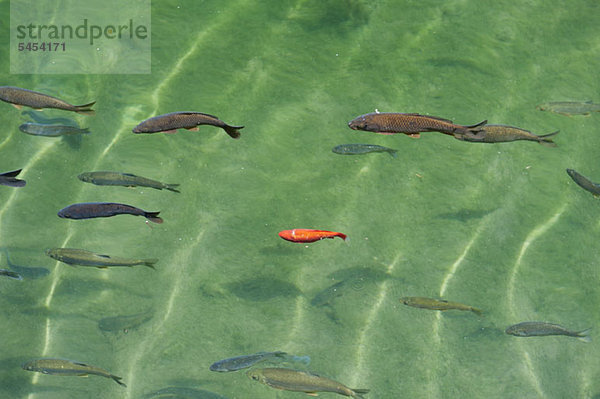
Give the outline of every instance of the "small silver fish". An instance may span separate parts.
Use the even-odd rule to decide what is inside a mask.
[[[22,365],[23,370],[39,372],[50,375],[67,376],[79,376],[96,375],[112,379],[118,384],[126,388],[126,385],[119,380],[123,379],[107,371],[98,367],[79,362],[64,359],[48,358],[42,358],[29,361]]]
[[[54,248],[46,250],[46,254],[52,258],[70,265],[90,266],[100,268],[105,268],[118,266],[131,267],[137,265],[143,265],[155,269],[154,264],[159,260],[155,259],[132,259],[120,258],[97,254],[83,249],[59,248]]]
[[[575,337],[584,342],[591,342],[591,337],[589,336],[590,328],[580,331],[571,331],[557,324],[542,322],[523,322],[510,326],[505,330],[506,334],[522,337],[544,336],[561,335]]]
[[[381,152],[387,152],[393,157],[397,157],[397,150],[377,145],[369,144],[344,144],[333,147],[332,152],[343,155],[357,155],[370,153]]]
[[[179,184],[167,184],[154,180],[128,173],[113,172],[107,171],[97,171],[95,172],[87,172],[81,173],[78,177],[81,181],[91,183],[97,185],[107,185],[131,187],[139,186],[152,188],[160,190],[164,189],[178,193],[181,192],[175,188],[179,186]]]
[[[273,352],[260,352],[250,355],[245,355],[224,359],[216,362],[211,365],[209,369],[216,372],[227,372],[236,371],[241,369],[248,368],[258,363],[274,357],[284,357],[287,353],[279,351]]]
[[[587,101],[583,102],[550,102],[537,105],[536,108],[542,111],[548,111],[568,116],[577,115],[590,115],[591,112],[600,112],[600,104],[596,104],[591,101]]]
[[[19,126],[19,130],[20,130],[24,133],[32,135],[50,137],[55,137],[71,135],[84,134],[89,134],[90,132],[88,128],[79,128],[75,126],[65,125],[52,125],[36,123],[27,122]]]

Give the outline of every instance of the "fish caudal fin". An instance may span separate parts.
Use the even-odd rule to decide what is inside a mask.
[[[159,224],[163,223],[163,219],[159,217],[158,216],[160,212],[145,212],[144,215],[148,220],[153,222]]]
[[[122,380],[122,377],[119,377],[111,374],[110,376],[115,382],[124,387],[127,387],[127,385],[119,380]]]
[[[477,128],[480,128],[487,124],[488,120],[484,120],[481,122],[473,125],[463,126],[468,129],[476,132],[482,130]]]
[[[473,307],[472,306],[470,310],[474,313],[479,316],[483,316],[483,311],[480,309]]]
[[[393,158],[397,158],[397,152],[399,151],[395,150],[388,150],[388,152]]]
[[[352,390],[354,394],[352,397],[358,399],[364,399],[363,393],[364,394],[366,394],[371,390],[367,389],[352,389]]]
[[[178,184],[165,184],[164,188],[167,190],[178,193],[180,193],[180,191],[175,188],[181,186]]]
[[[19,169],[19,170],[12,171],[0,174],[0,176],[7,177],[15,177],[19,175],[22,170],[23,169]]]
[[[89,134],[91,133],[89,129],[90,128],[82,128],[80,133],[85,134]]]
[[[584,342],[588,343],[592,341],[592,339],[590,335],[591,328],[589,328],[582,331],[578,332],[577,331],[577,335],[578,339]]]
[[[223,128],[229,136],[235,139],[239,138],[240,136],[240,132],[237,130],[245,127],[243,126],[235,126],[225,125]]]
[[[146,259],[144,260],[143,261],[143,265],[147,266],[153,269],[155,269],[154,264],[158,262],[158,259]]]
[[[348,241],[349,240],[347,236],[348,235],[346,235],[342,233],[337,233],[336,236],[341,238],[345,241]]]
[[[82,105],[76,105],[75,108],[75,112],[82,114],[89,115],[95,115],[95,111],[90,108],[95,104],[95,101],[90,103]]]
[[[556,147],[557,145],[548,137],[552,137],[559,133],[559,130],[556,131],[548,134],[538,136],[539,140],[538,142],[543,145],[551,147]]]

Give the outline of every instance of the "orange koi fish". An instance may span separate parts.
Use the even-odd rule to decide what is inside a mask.
[[[279,236],[287,241],[304,243],[308,243],[317,241],[328,238],[332,239],[335,237],[339,237],[346,241],[347,236],[342,233],[323,230],[309,229],[293,229],[291,230],[286,230],[279,232]]]

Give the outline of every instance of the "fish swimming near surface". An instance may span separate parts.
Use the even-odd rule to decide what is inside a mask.
[[[90,108],[96,103],[94,102],[82,105],[72,105],[60,99],[41,93],[21,88],[9,86],[2,86],[0,89],[0,100],[10,103],[14,106],[19,109],[23,106],[27,106],[37,110],[45,108],[51,108],[65,110],[87,115],[93,115],[96,113]]]
[[[344,144],[333,147],[332,152],[343,155],[358,155],[370,153],[383,152],[387,152],[393,157],[397,157],[397,150],[377,145],[371,144]]]
[[[286,353],[281,351],[277,351],[273,352],[259,352],[255,354],[238,356],[221,360],[214,363],[208,368],[212,371],[219,372],[230,372],[251,367],[256,364],[275,357],[285,357]]]
[[[438,299],[423,297],[403,297],[399,300],[404,304],[413,307],[426,309],[446,311],[447,310],[453,310],[470,311],[480,316],[482,315],[482,310],[465,304]]]
[[[466,134],[454,136],[459,140],[473,142],[491,143],[510,142],[520,140],[534,141],[544,145],[556,147],[556,145],[551,138],[560,132],[558,131],[543,135],[536,135],[527,130],[516,127],[505,125],[484,125],[481,131],[474,133],[470,132]]]
[[[17,179],[16,176],[18,176],[22,170],[23,169],[19,169],[19,170],[10,171],[10,172],[1,173],[0,176],[0,185],[3,185],[13,187],[23,187],[27,184],[25,180]]]
[[[566,169],[568,175],[581,187],[586,190],[590,192],[595,196],[600,196],[600,184],[594,183],[590,180],[584,176],[572,169]]]
[[[22,365],[23,370],[39,372],[45,374],[63,376],[81,376],[96,375],[112,379],[121,386],[126,387],[126,385],[121,381],[122,377],[116,376],[105,370],[98,367],[75,361],[53,358],[42,358],[29,361]]]
[[[223,129],[231,137],[235,139],[240,138],[240,133],[238,130],[245,126],[232,126],[225,123],[215,116],[203,113],[188,111],[183,112],[174,112],[153,117],[143,121],[133,128],[133,133],[153,133],[158,132],[171,133],[175,133],[177,129],[181,128],[193,131],[197,131],[199,125],[212,125]]]
[[[583,102],[550,102],[537,105],[536,109],[543,111],[548,111],[568,116],[577,115],[590,115],[591,112],[600,112],[600,104],[596,104],[591,101],[587,101]]]
[[[308,372],[284,368],[265,368],[263,369],[252,369],[247,372],[248,377],[269,386],[277,389],[302,392],[315,396],[317,392],[330,392],[337,393],[344,396],[361,399],[365,397],[362,395],[368,393],[369,389],[352,389],[336,381]]]
[[[590,328],[580,331],[571,331],[557,324],[542,322],[522,322],[517,324],[509,326],[505,331],[506,334],[522,337],[544,336],[561,335],[575,337],[584,342],[591,342],[591,337],[589,336]]]
[[[62,218],[75,219],[85,219],[103,217],[110,217],[123,214],[128,214],[136,216],[143,216],[150,221],[161,224],[164,220],[158,216],[160,212],[148,212],[138,208],[129,205],[118,203],[106,203],[98,202],[96,203],[79,203],[70,205],[62,209],[58,212],[58,216]]]
[[[421,132],[439,132],[451,135],[458,135],[478,132],[487,123],[487,119],[475,125],[466,126],[455,124],[452,121],[438,117],[423,115],[415,113],[384,113],[376,112],[359,116],[348,123],[349,127],[354,130],[361,130],[384,134],[404,133],[413,137],[419,137]]]
[[[155,269],[154,265],[159,259],[132,259],[113,257],[106,255],[102,255],[89,251],[81,249],[61,248],[47,249],[45,253],[52,258],[72,266],[88,266],[100,268],[117,267],[132,267],[138,265],[143,265]]]
[[[90,134],[89,128],[79,128],[75,126],[65,125],[52,125],[36,123],[27,122],[19,126],[19,130],[20,130],[24,133],[32,135],[50,137],[55,137],[71,135],[82,134]]]
[[[303,243],[309,243],[317,241],[328,238],[332,239],[336,237],[340,237],[344,240],[348,239],[346,235],[342,233],[323,230],[307,229],[293,229],[289,230],[284,230],[279,232],[279,236],[287,241]]]
[[[91,183],[97,185],[106,185],[132,187],[139,186],[152,188],[160,190],[165,189],[170,191],[179,193],[180,191],[176,188],[180,184],[167,184],[129,173],[125,173],[106,171],[98,171],[94,172],[85,172],[78,175],[78,177],[81,181]]]

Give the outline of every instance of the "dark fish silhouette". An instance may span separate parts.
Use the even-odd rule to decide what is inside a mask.
[[[584,176],[572,169],[566,169],[569,176],[581,187],[590,192],[595,196],[600,196],[600,184],[593,183],[593,182]]]
[[[82,105],[72,105],[60,99],[41,93],[21,88],[9,86],[2,86],[0,89],[0,100],[10,103],[14,106],[19,109],[23,106],[27,106],[35,109],[52,108],[75,112],[82,114],[93,115],[96,113],[90,108],[96,103],[94,102]]]
[[[415,113],[382,113],[376,112],[359,116],[348,123],[349,127],[354,130],[360,130],[386,134],[403,133],[415,137],[419,137],[419,132],[430,132],[434,131],[452,135],[474,133],[480,131],[482,126],[486,124],[487,119],[477,124],[468,126],[458,125],[449,120],[438,117],[423,115]]]
[[[17,170],[0,174],[0,185],[4,185],[12,187],[22,187],[26,185],[26,181],[25,180],[17,179],[16,178],[22,170],[23,169],[18,169],[20,170]]]
[[[371,144],[344,144],[336,146],[332,149],[333,153],[344,155],[357,155],[370,153],[377,152],[388,152],[392,157],[396,157],[397,150],[377,145]]]
[[[153,133],[158,132],[175,133],[177,129],[183,128],[188,130],[197,131],[199,125],[210,125],[222,128],[231,137],[235,139],[240,137],[239,129],[241,129],[245,126],[232,126],[225,123],[215,116],[203,113],[202,112],[174,112],[153,117],[143,121],[133,129],[133,133]]]
[[[129,205],[117,203],[76,203],[62,209],[58,212],[58,216],[62,218],[77,219],[85,219],[101,217],[109,217],[122,214],[129,214],[137,216],[143,216],[155,223],[161,223],[163,222],[162,218],[158,217],[159,212],[148,212],[138,208]]]

